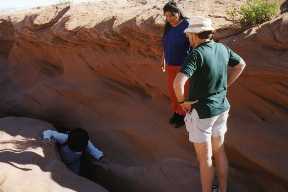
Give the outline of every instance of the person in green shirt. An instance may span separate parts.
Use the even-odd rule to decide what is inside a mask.
[[[200,168],[201,182],[203,192],[211,192],[214,175],[214,170],[212,160],[212,156],[214,157],[219,184],[221,192],[227,192],[228,166],[228,162],[224,148],[224,137],[227,130],[227,119],[230,106],[226,96],[228,87],[236,81],[244,69],[246,64],[240,56],[227,47],[220,43],[217,43],[212,40],[214,30],[211,19],[196,16],[191,18],[189,25],[184,31],[193,49],[186,58],[180,71],[177,75],[173,83],[175,92],[178,102],[186,113],[185,120],[186,128],[189,134],[189,141],[193,142]],[[190,79],[189,99],[185,101],[184,94],[184,84]]]

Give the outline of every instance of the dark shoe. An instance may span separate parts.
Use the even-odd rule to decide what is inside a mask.
[[[184,118],[184,116],[179,115],[178,119],[176,120],[174,128],[175,127],[176,128],[180,128],[185,125]]]
[[[174,114],[170,117],[169,122],[171,124],[175,124],[179,118],[180,115],[176,114],[178,113],[172,113]]]
[[[219,190],[218,185],[217,184],[213,184],[212,187],[212,192],[218,192]]]

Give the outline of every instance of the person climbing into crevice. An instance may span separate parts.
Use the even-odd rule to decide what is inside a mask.
[[[46,130],[42,132],[42,139],[49,142],[54,142],[59,146],[59,150],[61,158],[68,168],[76,174],[86,177],[89,173],[88,167],[90,167],[86,165],[93,163],[93,162],[88,161],[87,154],[91,155],[95,160],[103,162],[106,160],[103,160],[104,155],[102,151],[95,147],[89,139],[89,136],[87,131],[81,128],[77,128],[67,133],[63,133],[53,130]]]
[[[185,35],[184,30],[188,27],[189,23],[187,19],[183,14],[180,9],[174,1],[169,1],[163,8],[164,15],[166,19],[166,22],[162,39],[163,41],[163,52],[161,68],[164,73],[167,69],[167,84],[169,96],[173,113],[168,122],[173,125],[177,128],[184,126],[184,119],[185,113],[177,102],[177,101],[173,87],[173,82],[175,78],[177,73],[179,72],[190,47],[189,42]],[[188,81],[185,86],[186,89],[188,94]]]

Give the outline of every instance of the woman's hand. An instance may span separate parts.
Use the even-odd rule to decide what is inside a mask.
[[[162,72],[166,72],[166,67],[165,63],[162,62],[161,68]]]
[[[164,57],[164,53],[163,51],[161,62],[161,68],[162,72],[166,72],[166,62]]]

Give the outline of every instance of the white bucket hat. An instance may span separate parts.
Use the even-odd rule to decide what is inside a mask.
[[[195,33],[197,34],[206,31],[214,31],[214,29],[212,25],[212,21],[211,19],[200,16],[194,16],[189,19],[189,25],[184,31],[184,33]]]

